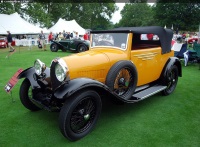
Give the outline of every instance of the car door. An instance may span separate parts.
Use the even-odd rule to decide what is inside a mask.
[[[162,60],[161,55],[161,48],[159,45],[153,44],[152,44],[148,41],[139,41],[138,39],[138,42],[132,44],[131,57],[131,59],[135,65],[137,69],[138,73],[138,86],[154,81],[159,78],[160,74],[162,70],[162,66],[159,65],[163,64],[161,60]],[[140,39],[142,39],[144,36],[141,35]]]

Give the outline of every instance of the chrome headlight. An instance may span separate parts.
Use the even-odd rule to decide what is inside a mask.
[[[45,63],[42,62],[38,59],[36,59],[35,63],[34,61],[35,73],[38,75],[40,75],[45,71],[46,67]]]
[[[69,71],[66,65],[64,60],[60,59],[59,58],[58,62],[55,67],[55,73],[57,80],[61,82],[65,80],[67,76]]]

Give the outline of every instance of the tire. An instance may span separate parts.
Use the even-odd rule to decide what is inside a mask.
[[[167,72],[166,76],[163,77],[162,81],[163,85],[166,85],[167,87],[166,89],[162,91],[162,95],[166,95],[165,96],[170,94],[175,90],[178,80],[178,69],[176,65],[173,65]]]
[[[128,61],[120,61],[118,62],[112,66],[107,75],[105,84],[109,87],[111,91],[112,91],[116,94],[122,98],[127,100],[127,99],[131,98],[131,97],[134,92],[136,88],[137,80],[137,73],[136,68],[133,64],[132,62]]]
[[[83,52],[87,50],[87,46],[83,44],[79,44],[77,48],[77,52]]]
[[[53,42],[50,46],[51,51],[53,52],[57,52],[58,50],[58,45],[54,43]]]
[[[102,107],[102,104],[100,96],[94,91],[90,90],[86,90],[79,94],[73,95],[70,99],[66,101],[61,110],[59,116],[59,126],[60,130],[64,137],[65,137],[72,141],[75,141],[80,139],[87,135],[94,128],[97,121],[100,115]]]
[[[34,104],[31,100],[32,96],[32,92],[31,85],[28,79],[25,79],[22,83],[20,87],[20,99],[22,104],[28,109],[32,111],[36,111],[40,110],[40,108]]]

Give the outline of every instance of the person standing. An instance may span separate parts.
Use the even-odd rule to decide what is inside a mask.
[[[66,35],[67,35],[64,29],[62,35],[63,33],[63,39],[66,39]]]
[[[88,35],[88,33],[86,31],[83,37],[85,41],[86,40],[89,40]]]
[[[53,35],[51,31],[48,37],[48,40],[50,44],[51,44],[53,40]]]
[[[45,50],[43,51],[46,51],[46,47],[45,36],[42,30],[40,35],[39,33],[39,40],[41,44],[43,49]]]
[[[9,52],[12,52],[16,50],[12,47],[11,42],[12,44],[12,36],[10,32],[11,31],[7,31],[8,34],[7,37],[8,46],[10,50]]]
[[[64,37],[62,33],[60,31],[58,35],[58,39],[59,41],[63,39],[64,39]]]

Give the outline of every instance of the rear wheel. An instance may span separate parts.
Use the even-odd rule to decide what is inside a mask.
[[[72,141],[75,141],[80,139],[87,135],[94,127],[100,115],[102,106],[101,99],[99,95],[95,91],[91,90],[86,90],[79,94],[73,95],[70,99],[66,101],[62,108],[60,112],[59,119],[59,123],[60,131],[62,132],[63,136],[67,138]]]
[[[80,44],[79,46],[78,44],[77,51],[78,52],[83,52],[87,50],[87,49],[86,45],[82,44]]]
[[[165,77],[163,78],[165,79],[162,79],[163,84],[167,86],[167,88],[163,91],[162,92],[163,95],[168,95],[172,93],[175,89],[178,81],[178,69],[176,65],[173,65],[168,71]]]
[[[37,106],[31,101],[32,97],[32,90],[31,85],[28,79],[25,79],[22,83],[20,89],[20,99],[23,105],[28,109],[32,111],[36,111],[41,109]]]
[[[57,52],[58,50],[58,45],[54,43],[53,42],[50,46],[51,51],[53,52]]]

